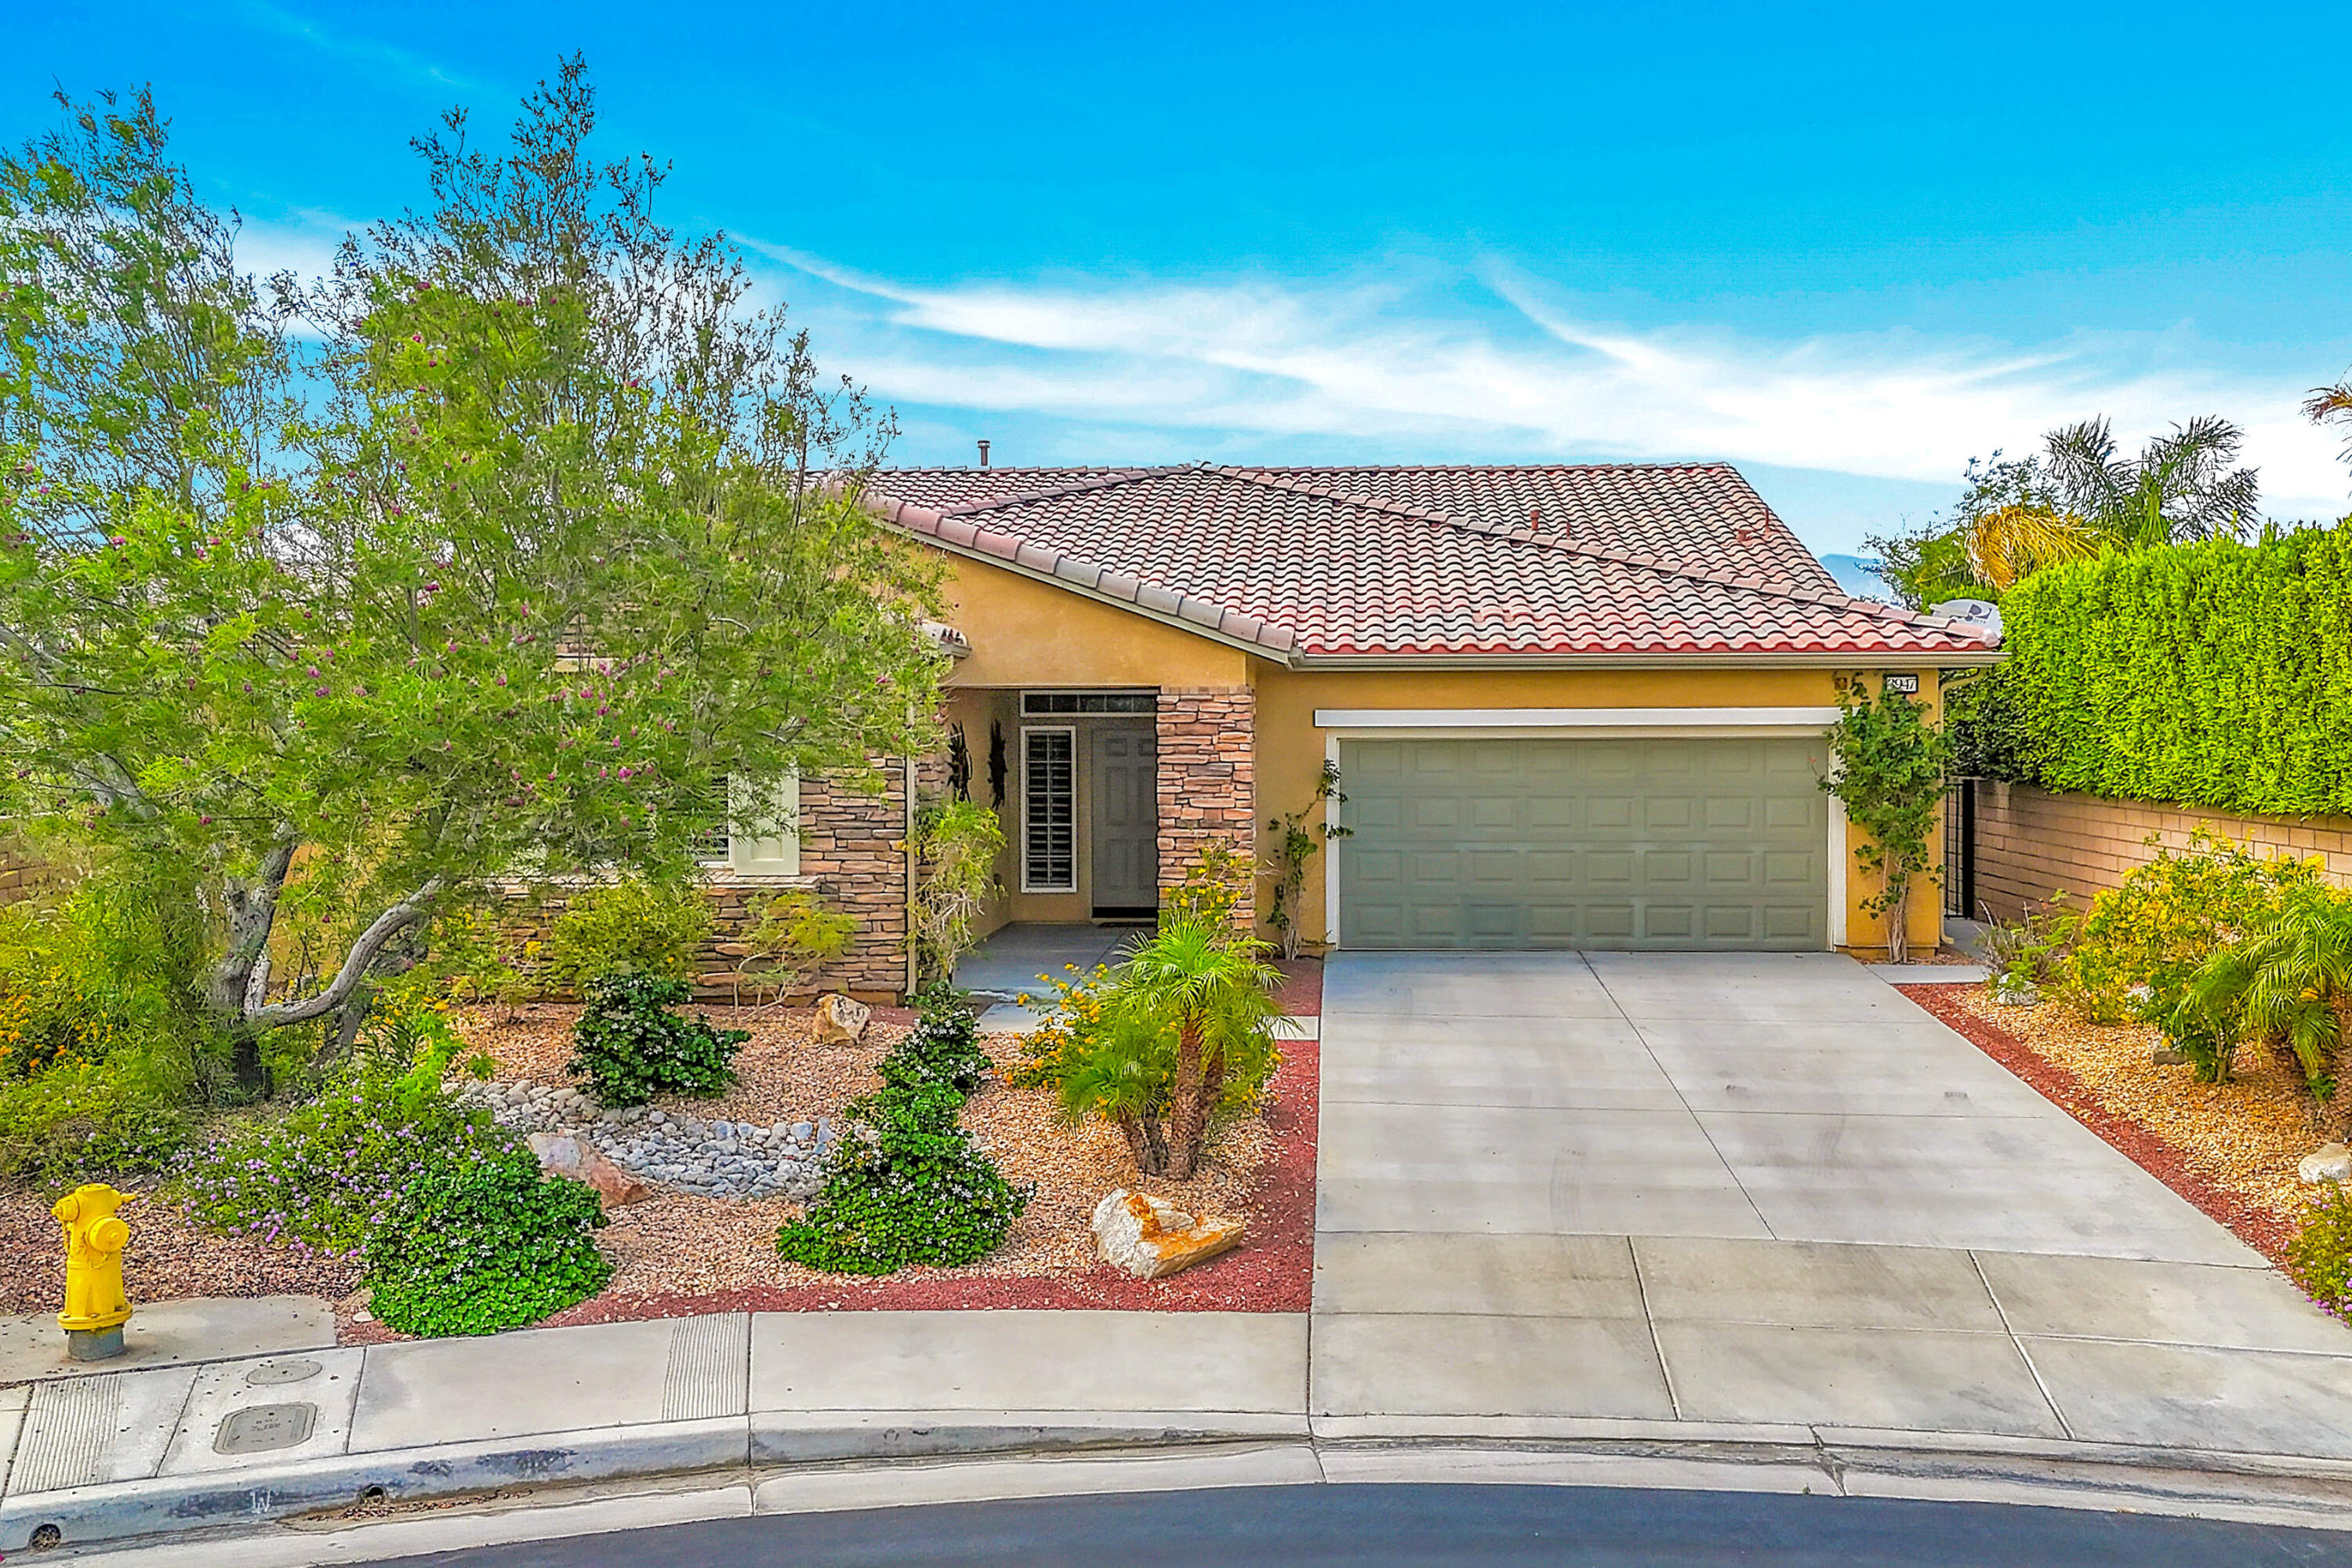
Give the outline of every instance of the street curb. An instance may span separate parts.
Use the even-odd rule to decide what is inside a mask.
[[[26,1551],[36,1531],[54,1527],[60,1545],[88,1546],[239,1524],[259,1524],[356,1502],[372,1492],[389,1502],[414,1501],[524,1486],[554,1486],[690,1475],[707,1471],[908,1459],[1026,1456],[1046,1458],[1103,1450],[1177,1452],[1207,1445],[1308,1438],[1305,1416],[1246,1413],[932,1412],[763,1413],[333,1456],[223,1472],[168,1476],[0,1498],[0,1554]]]

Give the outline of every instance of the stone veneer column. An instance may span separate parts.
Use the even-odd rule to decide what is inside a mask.
[[[1252,691],[1162,691],[1159,692],[1156,719],[1159,879],[1163,889],[1181,883],[1205,843],[1222,841],[1252,857],[1256,840],[1255,783],[1255,697]],[[1255,878],[1242,891],[1236,914],[1255,925]]]

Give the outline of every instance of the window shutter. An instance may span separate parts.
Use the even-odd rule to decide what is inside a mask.
[[[772,799],[764,803],[744,797],[731,779],[730,783],[730,811],[737,826],[730,828],[728,862],[734,872],[749,875],[793,876],[800,874],[800,842],[799,775],[787,774]],[[745,828],[763,829],[765,836],[749,837]]]

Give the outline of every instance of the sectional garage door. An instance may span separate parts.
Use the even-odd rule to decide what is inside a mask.
[[[1817,783],[1826,767],[1818,739],[1412,739],[1342,740],[1342,819],[1354,832],[1338,843],[1341,946],[1371,949],[1820,949],[1827,946],[1827,799]]]

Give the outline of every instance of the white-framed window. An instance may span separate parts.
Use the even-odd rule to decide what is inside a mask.
[[[1022,731],[1022,888],[1024,892],[1074,892],[1077,889],[1076,839],[1076,730],[1074,726],[1024,726]]]
[[[763,804],[750,797],[730,778],[724,781],[729,799],[729,820],[707,832],[696,843],[697,855],[705,866],[754,875],[799,875],[800,854],[799,779],[796,773],[787,774],[776,788],[773,797]]]

